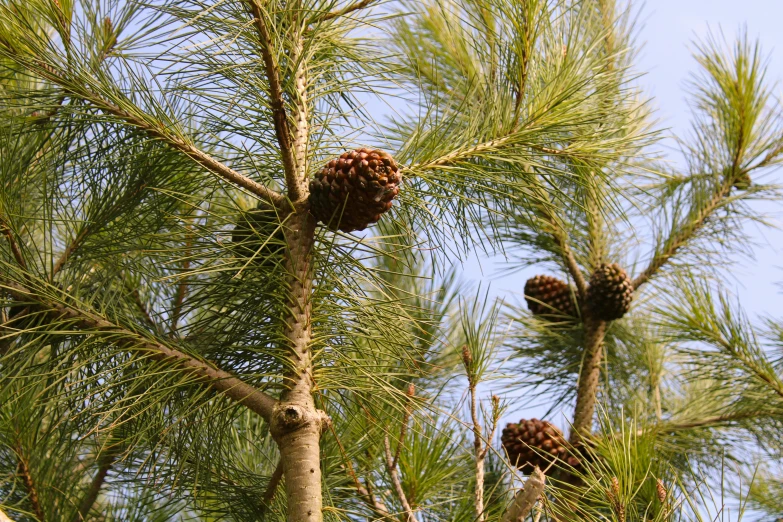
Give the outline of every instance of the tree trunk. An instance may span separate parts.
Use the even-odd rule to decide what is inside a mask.
[[[577,389],[577,397],[570,440],[571,444],[576,445],[580,443],[582,436],[588,435],[591,431],[596,399],[600,378],[600,372],[603,353],[603,344],[607,323],[587,316],[585,320],[585,351]]]
[[[312,395],[313,387],[311,341],[312,280],[312,249],[314,244],[315,220],[304,205],[299,205],[284,224],[288,252],[286,262],[289,312],[285,327],[285,332],[289,351],[289,368],[285,377],[286,389],[272,416],[271,431],[279,447],[284,471],[288,510],[287,521],[292,522],[322,522],[321,476],[319,443],[322,430],[328,420],[324,413],[316,409]]]

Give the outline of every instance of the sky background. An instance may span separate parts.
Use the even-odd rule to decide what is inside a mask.
[[[783,16],[783,0],[649,0],[641,10],[638,40],[642,47],[635,69],[646,74],[638,82],[652,98],[661,126],[670,129],[671,133],[683,136],[689,130],[690,118],[687,102],[686,81],[696,65],[691,53],[693,41],[720,30],[729,42],[746,29],[751,40],[759,39],[765,55],[769,57],[768,79],[777,82],[783,79],[783,32],[780,27]],[[726,282],[740,298],[747,313],[752,317],[774,316],[783,317],[783,289],[779,284],[783,279],[783,231],[748,226],[745,231],[758,243],[754,260],[740,259],[732,269],[734,278]],[[508,266],[500,256],[488,259],[483,257],[466,260],[464,267],[465,278],[473,277],[475,282],[490,283],[490,294],[504,299],[521,300],[525,280],[543,270],[534,267],[506,276],[501,270]],[[547,407],[510,409],[503,423],[543,414]],[[783,225],[783,204],[763,206],[767,212],[778,213],[774,220]],[[783,89],[778,84],[772,92],[776,97],[783,98]],[[777,171],[765,180],[783,180],[783,175]],[[565,418],[560,414],[554,421],[561,426],[567,425]],[[677,162],[677,150],[671,150],[670,161]],[[725,520],[736,520],[736,510],[732,512]],[[564,413],[570,416],[572,406],[568,405]]]

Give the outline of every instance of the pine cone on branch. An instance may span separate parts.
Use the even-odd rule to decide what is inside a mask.
[[[629,276],[617,263],[609,265],[603,263],[590,277],[586,298],[587,307],[594,318],[604,321],[609,321],[620,319],[629,311],[633,295],[633,285]]]
[[[365,148],[343,153],[339,158],[331,160],[323,168],[310,182],[310,212],[318,220],[331,229],[346,232],[361,230],[378,221],[382,215],[392,208],[392,201],[398,194],[401,177],[395,160],[388,154],[382,151]]]
[[[575,468],[579,463],[579,459],[573,455],[569,449],[568,444],[561,431],[549,422],[534,418],[528,420],[522,419],[517,423],[509,423],[502,431],[501,441],[511,463],[524,472],[531,472],[536,467],[546,469],[554,460],[558,459]]]
[[[552,276],[538,275],[527,280],[524,288],[525,299],[529,309],[533,315],[555,319],[559,316],[577,317],[577,311],[573,289],[565,282]]]

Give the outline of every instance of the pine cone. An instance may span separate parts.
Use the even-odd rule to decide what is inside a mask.
[[[278,262],[282,255],[285,240],[284,233],[280,224],[275,210],[265,203],[259,203],[256,209],[243,213],[238,217],[237,222],[232,232],[232,242],[235,254],[242,258],[253,258],[253,262],[259,266],[270,266]]]
[[[535,419],[527,420],[523,419],[518,423],[510,423],[502,431],[501,441],[511,463],[524,472],[531,472],[536,466],[544,470],[553,460],[558,459],[574,467],[579,464],[579,460],[569,451],[567,443],[561,431],[549,422]]]
[[[543,275],[538,275],[526,281],[524,292],[527,305],[533,315],[554,317],[559,316],[565,316],[576,317],[578,313],[572,296],[573,294],[571,287],[566,283],[554,277]]]
[[[382,214],[391,209],[393,200],[398,193],[401,179],[396,162],[390,155],[382,151],[365,148],[344,153],[337,159],[332,160],[310,181],[310,211],[316,219],[331,229],[346,232],[361,230],[378,221]]]
[[[596,318],[603,321],[611,321],[623,317],[629,310],[633,295],[633,283],[627,274],[617,263],[611,265],[603,264],[592,274],[586,296],[586,302],[591,314]]]

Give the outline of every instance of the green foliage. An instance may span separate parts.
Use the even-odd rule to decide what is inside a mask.
[[[661,169],[654,146],[659,137],[633,70],[635,11],[606,0],[432,0],[402,3],[387,13],[375,3],[248,1],[2,0],[0,9],[0,507],[17,520],[283,520],[288,509],[278,447],[266,422],[182,366],[217,368],[274,398],[284,394],[295,365],[285,330],[298,312],[311,327],[313,400],[331,419],[320,440],[324,516],[331,520],[405,518],[406,503],[422,521],[500,521],[521,479],[496,446],[498,422],[511,405],[486,391],[506,385],[529,400],[571,404],[590,334],[582,316],[558,322],[531,315],[519,306],[492,302],[460,281],[458,256],[481,250],[507,253],[511,271],[534,263],[559,272],[578,287],[605,260],[621,262],[637,277],[633,312],[609,325],[603,341],[600,418],[579,469],[552,469],[538,512],[545,520],[703,520],[713,475],[728,462],[737,476],[753,476],[758,461],[780,459],[783,412],[783,326],[772,318],[763,329],[745,315],[728,291],[705,282],[705,272],[723,275],[727,254],[744,245],[739,222],[766,222],[751,201],[779,198],[779,188],[761,181],[783,158],[783,129],[759,48],[744,38],[728,50],[712,36],[696,49],[701,71],[693,81],[694,132],[683,144],[685,172]],[[270,204],[269,226],[253,229],[253,248],[236,247],[231,231],[267,191],[289,187],[278,120],[291,131],[306,120],[310,130],[299,165],[308,176],[330,158],[355,144],[383,143],[401,163],[405,183],[397,205],[376,229],[359,237],[317,229],[311,260],[315,273],[309,311],[293,310],[289,244],[296,234],[291,215]],[[780,469],[767,465],[753,477],[747,502],[779,517]],[[407,107],[388,121],[376,122],[363,100],[398,95]],[[476,516],[477,447],[485,448],[484,511]],[[270,80],[267,63],[276,65],[280,86]],[[259,21],[271,31],[265,43],[257,31]]]

